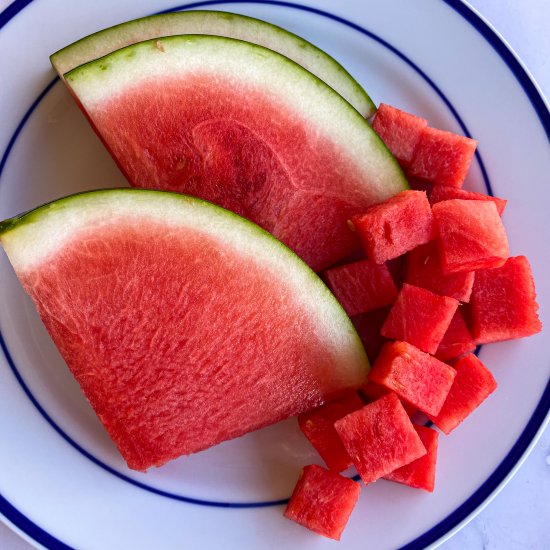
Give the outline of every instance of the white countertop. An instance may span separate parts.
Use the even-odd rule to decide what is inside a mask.
[[[537,550],[550,549],[550,430],[549,426],[516,475],[474,520],[441,546],[442,550]],[[550,96],[550,0],[470,0],[470,4],[480,12],[504,37],[516,52],[536,79],[546,96]],[[0,522],[0,550],[28,550],[32,547]],[[0,10],[9,4],[11,0],[0,0]]]

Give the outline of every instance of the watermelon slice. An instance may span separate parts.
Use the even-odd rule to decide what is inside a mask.
[[[361,488],[359,483],[316,465],[309,465],[304,468],[283,515],[288,518],[318,534],[332,539],[339,540],[359,497]]]
[[[435,353],[435,357],[442,361],[448,361],[475,350],[476,346],[460,308],[459,308],[454,315],[448,328]]]
[[[133,186],[181,192],[211,201],[254,221],[289,246],[317,272],[355,250],[358,238],[347,228],[347,220],[353,215],[403,190],[407,185],[398,164],[364,118],[331,88],[304,69],[276,52],[247,42],[214,36],[184,35],[138,43],[70,71],[64,78],[95,128]]]
[[[341,391],[359,386],[367,380],[367,359],[351,323],[326,286],[293,253],[254,224],[208,203],[182,195],[141,190],[124,189],[91,192],[65,198],[0,224],[0,239],[25,290],[31,295],[49,333],[105,427],[130,467],[142,471],[184,454],[192,453],[320,405]]]
[[[507,203],[505,199],[465,190],[446,186],[439,186],[435,185],[432,189],[429,195],[429,200],[432,205],[443,201],[455,199],[470,200],[475,200],[490,201],[494,202],[500,216],[502,216]]]
[[[50,58],[52,64],[61,78],[70,70],[127,46],[150,39],[176,35],[213,35],[237,39],[260,45],[275,51],[294,61],[321,79],[334,89],[359,111],[366,119],[374,114],[376,109],[370,97],[344,68],[333,58],[306,40],[278,26],[250,17],[226,12],[216,11],[196,10],[155,15],[126,22],[100,31],[79,40],[54,53]]]

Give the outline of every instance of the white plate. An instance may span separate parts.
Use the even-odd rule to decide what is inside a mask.
[[[51,548],[131,549],[200,548],[327,548],[335,545],[283,519],[281,501],[289,496],[301,466],[317,459],[291,420],[171,464],[144,475],[127,469],[70,376],[3,255],[0,259],[0,514],[33,543]],[[463,4],[453,0],[361,0],[340,2],[320,0],[298,4],[282,2],[206,2],[193,4],[258,16],[301,34],[338,58],[371,94],[375,102],[384,101],[428,118],[433,126],[473,135],[480,141],[479,153],[468,180],[470,189],[489,190],[510,200],[504,217],[513,254],[526,254],[531,260],[538,286],[543,322],[550,303],[550,249],[543,237],[550,232],[550,194],[549,111],[528,75],[495,33]],[[0,15],[0,72],[0,219],[73,191],[123,184],[123,178],[51,70],[47,55],[73,40],[114,23],[178,6],[168,0],[97,0],[90,2],[18,0]],[[529,339],[483,347],[481,357],[496,376],[500,388],[478,411],[449,437],[441,437],[436,490],[432,495],[383,481],[365,488],[340,545],[344,548],[421,548],[441,540],[478,509],[516,468],[545,423],[550,404],[550,364],[543,335]]]

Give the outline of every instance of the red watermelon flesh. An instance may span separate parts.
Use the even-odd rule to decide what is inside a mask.
[[[384,479],[404,484],[411,487],[425,490],[429,492],[433,492],[435,484],[435,479],[438,443],[438,432],[432,429],[419,425],[413,425],[427,451],[427,454],[411,463],[396,470],[384,476]]]
[[[415,149],[412,161],[408,171],[410,177],[422,179],[435,184],[457,187],[462,187],[478,143],[472,139],[438,129],[428,127],[423,129],[420,139]]]
[[[358,411],[350,414],[335,423],[335,427],[361,478],[366,484],[370,483],[411,462],[426,454],[426,450],[421,441],[400,401],[394,393],[390,393]]]
[[[538,316],[538,305],[536,301],[536,292],[531,267],[526,257],[522,256],[510,257],[503,266],[495,269],[479,270],[476,274],[471,301],[469,305],[469,319],[473,337],[477,344],[481,344],[525,337],[538,333],[542,330],[542,325]]]
[[[438,232],[442,271],[445,273],[469,272],[474,270],[492,268],[502,266],[509,256],[508,240],[505,229],[494,202],[453,199],[434,204],[432,209],[435,223]]]
[[[393,391],[401,398],[412,404],[425,413],[434,415],[438,414],[449,392],[456,374],[452,367],[425,353],[405,342],[391,342],[384,345],[371,370],[369,380],[384,386]]]
[[[490,201],[494,202],[500,216],[502,216],[507,203],[508,202],[504,199],[462,189],[445,186],[433,186],[431,193],[429,195],[429,200],[432,205],[443,201],[455,199],[470,200],[475,200]]]
[[[460,308],[456,312],[434,356],[442,361],[448,361],[475,350],[476,346]]]
[[[358,391],[366,403],[371,403],[386,395],[392,391],[387,388],[369,380],[358,389]],[[418,409],[413,405],[401,399],[402,404],[409,417],[411,417],[418,412]]]
[[[404,283],[399,295],[385,321],[381,331],[381,335],[389,339],[405,341],[428,353],[435,353],[457,309],[459,302],[453,298],[445,296],[439,296],[425,289]]]
[[[433,219],[431,209],[425,193],[420,191],[406,190],[381,203],[371,207],[360,215],[352,217],[352,224],[360,239],[367,257],[376,263],[383,263],[391,259],[396,258],[414,248],[431,240],[433,236]]]
[[[422,131],[427,125],[427,120],[421,118],[398,109],[387,104],[381,103],[377,111],[373,121],[372,126],[375,131],[381,138],[401,165],[405,167],[409,165],[413,157],[413,153],[421,135]]]
[[[370,362],[374,362],[381,348],[388,339],[381,335],[380,331],[390,311],[391,307],[385,307],[352,317],[352,321],[362,342]]]
[[[350,317],[392,304],[397,297],[398,291],[386,264],[376,264],[369,260],[363,260],[323,271],[322,277]]]
[[[352,462],[343,445],[334,427],[334,423],[348,414],[361,408],[365,405],[356,392],[353,391],[320,407],[304,413],[298,416],[298,423],[301,430],[322,458],[329,469],[339,473],[351,466]]]
[[[284,513],[285,517],[292,520],[318,534],[335,540],[339,540],[359,497],[361,487],[359,483],[316,465],[309,465],[304,468],[299,479]]]
[[[469,354],[458,361],[455,366],[456,374],[455,380],[447,398],[441,410],[437,416],[427,415],[445,434],[449,434],[487,398],[496,388],[497,384],[491,373],[475,355]]]

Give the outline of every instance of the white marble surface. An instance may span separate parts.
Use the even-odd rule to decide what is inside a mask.
[[[550,550],[550,427],[548,427],[535,447],[516,475],[474,520],[441,546],[442,550]],[[550,0],[469,0],[471,4],[501,33],[524,62],[548,97],[550,97],[550,17]],[[32,547],[0,522],[0,550],[28,550]],[[0,0],[0,10],[9,4],[11,0]]]

